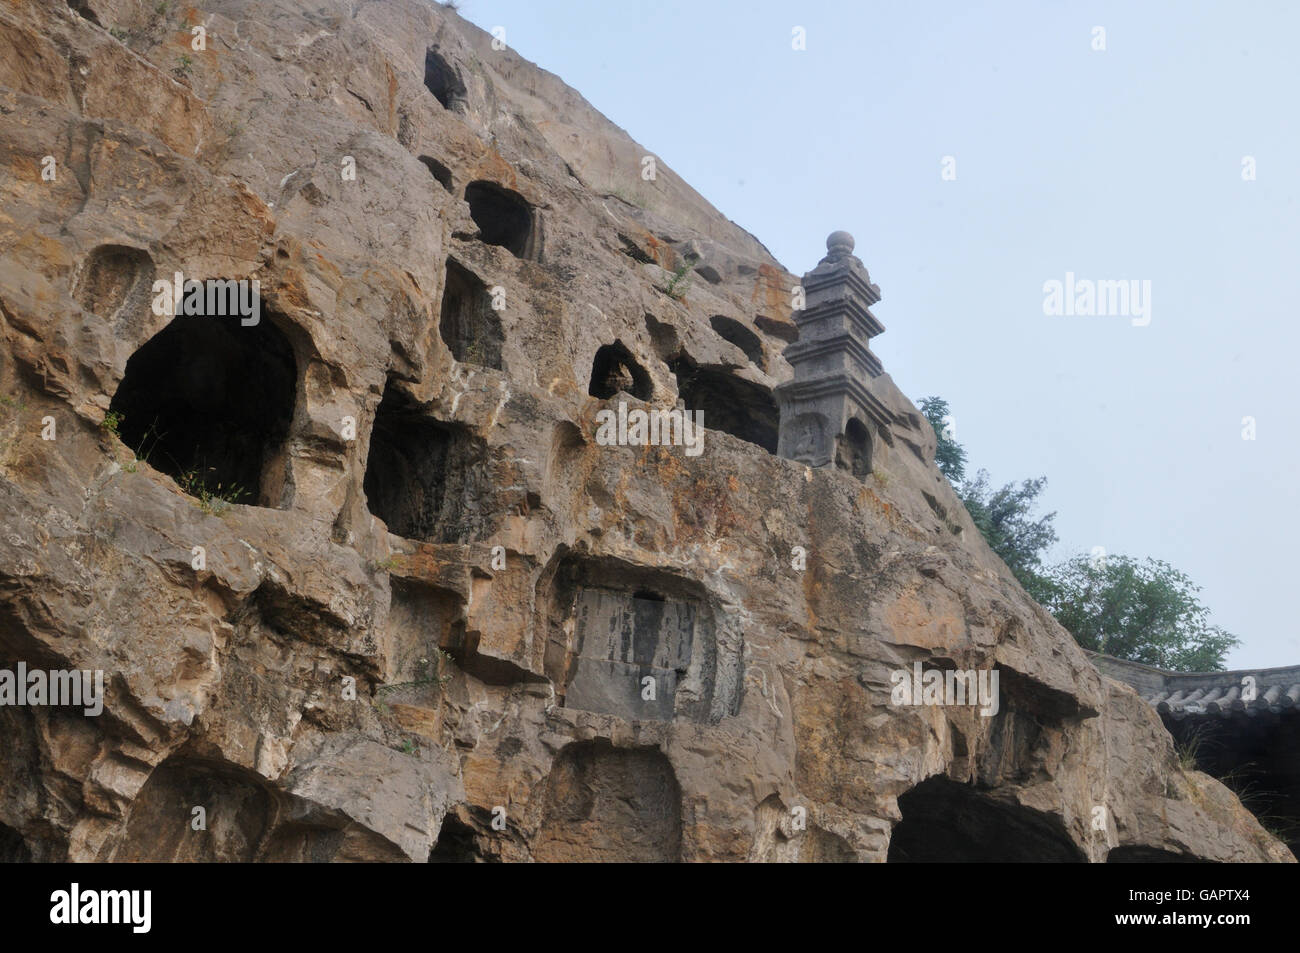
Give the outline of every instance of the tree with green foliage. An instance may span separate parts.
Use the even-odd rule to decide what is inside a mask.
[[[937,395],[920,399],[920,409],[932,427],[936,435],[937,444],[935,460],[940,470],[954,486],[959,485],[965,476],[966,451],[955,441],[951,424],[952,420],[948,403]]]
[[[1124,555],[1105,558],[1075,557],[1051,569],[1043,570],[1042,557],[1058,537],[1052,524],[1055,512],[1036,519],[1031,515],[1047,482],[1045,476],[992,489],[987,471],[981,469],[973,480],[965,480],[966,451],[953,438],[949,405],[941,397],[922,398],[919,408],[937,433],[936,465],[953,484],[980,533],[1032,597],[1051,612],[1084,648],[1176,671],[1212,671],[1224,669],[1226,653],[1241,640],[1208,621],[1209,611],[1195,597],[1199,590],[1189,578],[1166,563],[1148,558],[1144,564]]]
[[[1020,485],[1009,483],[995,491],[989,486],[989,473],[981,468],[974,481],[967,481],[958,491],[973,521],[990,546],[1000,557],[1028,592],[1037,599],[1044,590],[1043,579],[1040,573],[1044,553],[1059,538],[1052,524],[1056,512],[1034,519],[1031,514],[1046,483],[1046,477],[1021,481]]]
[[[1209,609],[1201,604],[1195,593],[1201,591],[1187,576],[1161,560],[1149,559],[1142,562],[1126,556],[1077,556],[1051,570],[1040,602],[1069,630],[1083,647],[1110,655],[1175,671],[1198,672],[1223,670],[1227,651],[1240,644],[1240,639],[1209,621]]]

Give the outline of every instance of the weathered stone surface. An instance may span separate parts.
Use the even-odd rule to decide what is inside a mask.
[[[1107,680],[991,554],[933,463],[934,433],[885,373],[873,378],[870,474],[778,458],[774,386],[790,379],[792,275],[664,165],[643,181],[641,147],[564,85],[445,9],[420,2],[214,2],[153,17],[135,2],[43,0],[0,9],[0,669],[17,662],[106,672],[107,700],[97,719],[66,708],[0,706],[0,859],[431,860],[887,860],[895,832],[918,855],[936,844],[936,816],[965,818],[964,848],[976,853],[1027,829],[1046,856],[1104,861],[1113,848],[1224,860],[1282,860],[1289,856],[1218,783],[1182,771],[1156,715],[1130,690]],[[229,439],[201,465],[255,464],[257,496],[224,508],[183,492],[176,463],[135,441],[154,421],[109,418],[135,354],[173,320],[153,312],[144,289],[180,270],[188,278],[259,279],[263,323],[284,339],[293,388],[282,440],[256,453]],[[689,610],[692,644],[666,637],[594,660],[665,676],[654,715],[574,697],[575,600],[591,589]],[[210,407],[169,437],[199,442],[245,388],[215,347],[187,351],[183,336],[172,358],[187,370],[150,404],[150,374],[127,386],[162,416],[186,401]],[[891,673],[914,665],[1001,673],[999,710],[891,704]],[[599,410],[672,408],[680,399],[704,411],[705,449],[598,444]],[[190,827],[193,807],[206,807],[207,831]],[[197,25],[207,28],[207,50],[189,46]]]

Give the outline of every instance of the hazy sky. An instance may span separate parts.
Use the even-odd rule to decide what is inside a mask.
[[[1298,355],[1295,278],[1300,272],[1300,54],[1300,3],[1200,3],[744,2],[464,0],[460,13],[486,30],[503,25],[511,48],[561,77],[800,275],[820,259],[829,231],[847,229],[884,298],[873,310],[888,329],[872,346],[908,396],[942,395],[954,409],[957,439],[997,483],[1046,474],[1045,509],[1058,511],[1056,559],[1092,549],[1165,559],[1197,580],[1215,621],[1244,639],[1229,667],[1300,664],[1290,542],[1300,534],[1295,492]],[[1150,281],[1150,318],[1044,314],[1044,282],[1066,278]],[[806,30],[806,50],[791,49],[794,27]],[[1243,417],[1255,418],[1256,440],[1243,440]],[[944,156],[955,159],[955,181],[942,177]],[[1255,180],[1242,178],[1246,156],[1254,158]],[[1105,51],[1095,51],[1096,27],[1104,28]]]

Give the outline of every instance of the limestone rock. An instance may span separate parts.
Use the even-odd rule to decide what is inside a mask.
[[[646,150],[561,82],[442,7],[412,0],[357,5],[337,0],[171,5],[160,18],[126,0],[39,1],[0,8],[0,664],[105,672],[103,714],[56,706],[0,706],[0,859],[883,861],[1018,851],[1030,860],[1180,855],[1217,860],[1290,859],[1222,785],[1181,771],[1160,721],[1132,691],[1102,678],[1065,631],[1029,599],[987,547],[934,463],[935,435],[886,373],[872,379],[871,472],[812,467],[778,456],[776,386],[790,380],[792,275],[660,161],[653,182],[640,177]],[[998,708],[893,704],[894,674],[924,668],[1001,673]],[[154,282],[257,279],[261,320],[158,314]],[[703,448],[599,441],[600,413],[673,409],[703,410]]]

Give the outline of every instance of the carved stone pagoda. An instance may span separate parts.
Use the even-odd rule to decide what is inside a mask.
[[[891,422],[888,411],[869,389],[869,381],[882,373],[881,361],[869,350],[870,339],[885,329],[868,308],[881,297],[862,262],[852,254],[855,239],[845,231],[835,231],[827,238],[827,256],[802,278],[806,306],[793,314],[800,338],[783,352],[794,371],[794,379],[775,388],[780,410],[779,455],[816,467],[834,463],[861,478],[871,474],[872,433]]]

